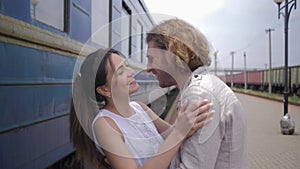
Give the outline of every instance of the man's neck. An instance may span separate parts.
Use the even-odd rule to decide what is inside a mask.
[[[186,84],[188,81],[192,73],[193,72],[183,72],[176,78],[179,79],[175,82],[177,82],[176,87],[181,91],[183,90],[186,85]]]

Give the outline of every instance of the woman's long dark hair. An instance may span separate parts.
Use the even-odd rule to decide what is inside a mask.
[[[102,107],[100,107],[106,104],[106,98],[96,92],[96,87],[105,85],[107,80],[107,66],[108,60],[110,63],[110,57],[112,53],[120,54],[115,50],[111,49],[103,50],[105,49],[100,49],[95,52],[87,56],[82,64],[80,69],[80,73],[75,77],[73,84],[72,94],[72,98],[70,113],[70,139],[74,147],[75,147],[77,156],[80,161],[88,161],[92,164],[98,168],[108,168],[108,165],[104,161],[104,157],[97,149],[93,140],[92,128],[91,127],[93,119]]]

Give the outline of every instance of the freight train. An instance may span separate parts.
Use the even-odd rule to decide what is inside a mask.
[[[79,67],[87,53],[86,48],[91,44],[96,44],[90,48],[98,46],[115,48],[127,56],[130,63],[140,70],[145,69],[147,60],[145,52],[146,44],[144,39],[146,32],[156,23],[148,13],[148,10],[143,0],[24,0],[0,0],[0,116],[0,168],[22,168],[26,169],[43,168],[50,166],[75,151],[69,140],[69,114],[73,75],[77,73]],[[140,71],[137,75],[137,80],[140,84],[141,88],[140,92],[132,96],[148,104],[152,102],[146,96],[159,86],[156,79],[144,71]],[[154,97],[152,101],[162,95],[167,91],[160,90],[159,94]]]
[[[269,87],[269,71],[270,70],[266,69],[265,70],[261,70],[249,71],[246,72],[246,78],[247,88],[249,89],[263,91],[268,91]],[[300,65],[295,65],[297,66],[292,66],[288,67],[288,86],[290,94],[295,94],[299,96],[300,96]],[[285,76],[284,71],[284,67],[275,67],[277,68],[272,68],[271,73],[271,89],[272,93],[278,93],[282,94],[284,90],[284,82]],[[230,75],[226,75],[222,77],[221,78],[230,86],[232,82],[234,86],[240,88],[245,87],[245,73],[237,73]]]

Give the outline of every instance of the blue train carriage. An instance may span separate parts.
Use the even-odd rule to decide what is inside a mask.
[[[69,109],[71,98],[72,79],[74,71],[78,74],[78,67],[76,67],[92,49],[82,51],[82,48],[92,35],[103,26],[109,25],[108,29],[101,36],[102,40],[92,39],[93,43],[107,47],[113,47],[123,52],[133,64],[141,69],[145,68],[146,60],[145,51],[146,45],[143,39],[146,31],[150,29],[154,23],[150,16],[134,14],[148,12],[143,0],[89,0],[85,1],[77,0],[0,0],[0,6],[0,105],[1,109],[0,130],[0,168],[46,168],[74,151],[69,139]],[[129,16],[127,20],[119,22],[113,22],[124,16]],[[151,89],[145,85],[145,91]]]

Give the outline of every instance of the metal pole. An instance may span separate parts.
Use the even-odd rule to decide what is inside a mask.
[[[247,90],[247,75],[246,62],[246,52],[244,52],[244,90]]]
[[[218,50],[214,52],[214,56],[215,68],[215,74],[217,77],[217,58]]]
[[[281,132],[284,134],[293,134],[294,132],[295,126],[294,121],[293,121],[288,113],[288,98],[289,94],[288,83],[288,25],[290,13],[293,7],[296,9],[296,0],[290,0],[292,1],[286,0],[285,1],[285,5],[282,7],[280,7],[282,1],[275,1],[278,5],[278,16],[280,19],[280,14],[283,14],[284,18],[284,27],[285,45],[285,54],[284,71],[285,75],[284,93],[284,115],[280,122],[281,128]],[[280,12],[283,9],[285,9],[285,13],[284,14]],[[289,4],[291,4],[291,5],[289,9]]]
[[[217,67],[216,58],[216,54],[214,55],[215,67],[215,74],[217,77]]]
[[[288,112],[288,93],[289,95],[288,86],[288,0],[285,0],[285,9],[284,26],[285,42],[285,59],[284,68],[285,76],[284,90],[284,114],[285,116]]]
[[[268,79],[268,84],[269,94],[271,94],[272,90],[272,85],[271,80],[272,82],[272,77],[270,76],[272,76],[271,72],[272,68],[272,61],[271,57],[272,59],[271,46],[271,31],[273,31],[275,30],[270,28],[266,30],[265,30],[267,34],[268,32],[269,38],[269,64]]]
[[[234,81],[233,76],[234,62],[234,56],[235,52],[233,51],[230,52],[230,53],[232,56],[232,64],[231,77],[231,87],[233,87],[233,79]]]

